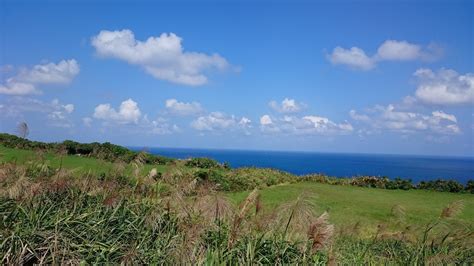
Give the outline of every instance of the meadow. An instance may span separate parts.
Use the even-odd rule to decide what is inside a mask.
[[[460,201],[464,202],[464,211],[457,217],[471,226],[474,226],[474,196],[470,194],[459,194],[419,190],[387,190],[372,188],[333,185],[310,182],[283,184],[267,188],[260,191],[262,201],[269,210],[273,210],[286,203],[296,200],[302,192],[309,193],[318,213],[326,211],[331,214],[330,221],[336,225],[345,226],[356,223],[363,224],[366,229],[374,231],[377,225],[390,222],[393,218],[392,207],[398,206],[404,209],[406,222],[410,224],[422,225],[439,216],[442,209],[452,202]],[[242,201],[247,196],[248,192],[229,193],[229,198],[236,204]]]
[[[45,162],[49,167],[57,169],[61,167],[71,170],[76,174],[81,175],[89,173],[95,175],[99,175],[102,173],[107,173],[112,171],[118,165],[111,162],[87,157],[83,157],[76,155],[69,155],[61,156],[50,151],[41,152],[39,153],[32,150],[9,148],[0,145],[0,154],[1,156],[0,161],[13,163],[24,164],[35,162]],[[144,164],[143,172],[149,172],[153,167],[159,172],[165,172],[167,166],[161,165]],[[133,168],[131,164],[123,166],[127,174],[131,174]]]
[[[474,196],[469,189],[441,181],[442,188],[457,192],[442,192],[410,186],[404,180],[395,182],[369,177],[341,180],[319,175],[298,176],[272,169],[246,168],[235,169],[208,159],[172,160],[155,160],[144,153],[128,154],[120,151],[120,158],[132,158],[128,161],[112,160],[108,153],[91,151],[90,155],[58,153],[56,145],[51,149],[13,148],[0,145],[0,260],[6,264],[199,264],[203,265],[270,264],[473,264]]]

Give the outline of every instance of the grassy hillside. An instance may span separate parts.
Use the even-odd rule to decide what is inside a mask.
[[[0,262],[4,264],[140,264],[258,265],[263,264],[281,265],[285,264],[314,265],[328,264],[359,265],[400,264],[405,265],[432,264],[472,264],[474,260],[474,197],[470,189],[451,183],[441,182],[434,184],[453,193],[423,190],[402,180],[393,182],[372,177],[339,180],[320,175],[297,176],[271,169],[250,168],[232,169],[208,159],[196,158],[187,161],[159,159],[142,159],[142,154],[125,152],[133,157],[126,163],[99,144],[94,144],[101,152],[77,155],[58,155],[58,148],[29,150],[0,146],[0,256]],[[83,144],[73,143],[72,147],[79,147]],[[44,143],[34,143],[42,148]]]
[[[79,174],[84,174],[89,172],[92,174],[98,175],[102,173],[107,173],[113,170],[117,165],[111,162],[94,158],[84,157],[76,155],[70,155],[60,156],[52,152],[36,152],[31,150],[8,148],[0,145],[0,162],[8,162],[22,164],[34,162],[46,162],[50,167],[58,169],[61,166]],[[145,172],[149,172],[152,168],[156,168],[158,172],[166,172],[166,165],[158,165],[146,164],[143,170]],[[130,174],[133,170],[132,164],[128,164],[124,165],[126,173]]]
[[[440,215],[442,209],[450,203],[460,200],[464,202],[465,208],[458,218],[474,226],[474,194],[459,194],[418,190],[386,190],[382,189],[332,185],[309,182],[302,183],[286,184],[271,187],[261,190],[261,198],[269,212],[284,204],[296,200],[304,192],[309,194],[317,212],[328,211],[331,216],[330,220],[337,225],[349,225],[358,222],[369,226],[373,229],[380,223],[387,223],[393,220],[392,208],[396,205],[402,206],[405,211],[406,222],[412,224],[424,224]],[[237,192],[228,194],[233,202],[237,203],[246,198],[249,192]]]
[[[304,192],[308,194],[314,204],[316,211],[320,213],[324,211],[331,213],[331,222],[340,225],[346,225],[359,222],[373,229],[377,224],[390,221],[393,217],[390,210],[396,205],[400,205],[405,209],[407,222],[415,224],[423,224],[440,214],[440,210],[451,202],[462,200],[465,205],[464,211],[460,214],[459,218],[474,225],[474,194],[460,194],[419,190],[390,190],[349,186],[333,185],[310,182],[299,183],[283,184],[261,189],[261,196],[267,211],[273,211],[283,204],[295,200]],[[58,168],[62,162],[62,167],[70,170],[77,175],[89,174],[96,175],[113,171],[117,164],[102,160],[74,155],[59,156],[52,153],[45,153],[40,155],[36,152],[28,150],[6,148],[0,145],[0,162],[15,162],[19,164],[25,164],[40,160],[44,161],[53,168]],[[267,175],[272,174],[261,169],[246,169],[234,171],[239,175],[256,177],[260,175]],[[226,194],[233,203],[237,204],[247,197],[249,192],[242,191]],[[170,166],[145,164],[141,170],[142,174],[146,174],[153,168],[165,174]],[[133,170],[133,165],[129,164],[124,166],[124,173],[131,174]]]

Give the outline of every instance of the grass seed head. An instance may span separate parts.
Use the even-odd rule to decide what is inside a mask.
[[[458,200],[458,201],[453,202],[444,208],[441,213],[440,217],[443,218],[452,218],[456,216],[460,213],[461,213],[464,207],[464,204],[462,200]]]
[[[308,237],[312,242],[312,251],[314,252],[320,250],[329,244],[331,240],[334,233],[334,226],[329,223],[329,213],[325,212],[317,218],[313,220],[310,225],[308,231]]]

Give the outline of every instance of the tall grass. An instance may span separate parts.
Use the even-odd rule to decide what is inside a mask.
[[[264,211],[266,203],[261,201],[258,189],[253,190],[240,205],[233,205],[209,183],[198,179],[188,170],[175,167],[158,179],[154,172],[144,173],[142,162],[138,159],[132,163],[135,175],[125,180],[121,173],[126,167],[122,166],[105,176],[96,176],[89,174],[78,176],[65,169],[55,170],[40,162],[20,166],[12,164],[0,164],[0,261],[5,264],[203,264],[211,265],[220,264],[387,264],[473,264],[473,232],[470,226],[457,220],[456,215],[462,211],[462,202],[456,202],[440,211],[440,215],[424,226],[418,227],[407,224],[404,218],[405,212],[402,206],[393,206],[393,224],[380,225],[377,233],[371,236],[361,236],[358,232],[359,225],[348,228],[335,228],[329,221],[330,212],[315,213],[313,204],[318,202],[306,194],[274,211]]]

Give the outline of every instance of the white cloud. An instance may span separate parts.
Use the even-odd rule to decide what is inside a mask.
[[[16,119],[24,119],[25,114],[29,113],[32,114],[46,114],[47,122],[51,126],[68,128],[74,125],[70,119],[70,114],[72,114],[74,110],[74,104],[61,104],[58,99],[55,99],[50,102],[46,102],[32,98],[22,97],[12,97],[0,105],[0,116],[13,118]]]
[[[267,125],[269,125],[273,123],[272,120],[269,115],[264,115],[260,117],[260,124],[264,126]]]
[[[123,124],[130,123],[138,123],[141,116],[141,112],[139,108],[137,103],[131,99],[129,99],[122,102],[117,112],[110,104],[100,104],[95,108],[93,116],[94,118],[112,122],[123,123]]]
[[[320,133],[349,132],[353,131],[353,128],[351,124],[347,123],[348,122],[338,124],[328,119],[328,118],[317,116],[311,115],[313,116],[304,116],[303,119],[311,122],[313,127],[313,131]]]
[[[198,115],[204,111],[200,103],[196,102],[187,103],[183,102],[180,102],[175,99],[167,99],[165,103],[166,110],[170,113],[175,115],[186,116],[194,115]]]
[[[182,46],[182,39],[173,33],[164,33],[157,37],[150,37],[145,41],[136,40],[133,32],[127,29],[119,31],[110,31],[104,30],[92,38],[92,44],[100,56],[120,59],[132,64],[141,66],[148,73],[158,79],[164,80],[175,83],[194,86],[203,85],[209,81],[204,72],[210,69],[224,70],[230,66],[226,59],[217,54],[208,55],[203,53],[193,52],[185,52]]]
[[[370,121],[370,117],[366,115],[362,114],[358,114],[355,110],[350,110],[349,114],[352,119],[358,121]]]
[[[363,50],[357,47],[353,47],[349,49],[345,49],[339,46],[333,49],[332,54],[328,55],[328,58],[332,64],[337,65],[339,64],[346,65],[352,68],[364,70],[369,70],[374,68],[375,64],[374,60],[368,56],[366,54]]]
[[[63,60],[58,63],[50,63],[33,66],[31,69],[24,68],[20,69],[16,75],[7,79],[4,84],[0,84],[0,94],[15,95],[22,95],[39,94],[42,92],[37,87],[38,85],[45,84],[66,84],[72,81],[75,76],[79,73],[80,69],[78,63],[73,59],[69,60]]]
[[[63,106],[66,112],[68,113],[72,113],[74,110],[74,105],[72,104],[67,104]]]
[[[420,58],[421,54],[421,47],[418,45],[409,43],[406,41],[387,40],[377,49],[377,60],[390,60],[399,61],[414,60]]]
[[[117,111],[109,104],[100,104],[96,107],[92,116],[94,118],[103,121],[101,130],[105,131],[108,127],[129,134],[155,134],[159,135],[170,134],[180,132],[179,127],[175,124],[170,123],[167,118],[159,117],[154,120],[148,118],[147,114],[142,114],[137,102],[131,99],[127,99],[121,103]],[[94,121],[89,117],[83,118],[83,123],[86,127],[90,127]]]
[[[181,131],[181,129],[175,124],[170,124],[166,118],[160,117],[159,117],[154,120],[150,121],[147,117],[146,114],[140,123],[138,127],[141,131],[139,132],[147,132],[151,134],[158,135],[163,135],[177,133]]]
[[[251,120],[245,117],[242,117],[238,124],[244,127],[251,127]]]
[[[385,130],[404,133],[426,132],[440,134],[459,134],[461,131],[457,124],[457,119],[454,115],[446,113],[442,111],[435,111],[430,114],[425,114],[407,111],[398,110],[395,106],[391,104],[387,106],[382,106],[378,105],[373,108],[368,110],[366,114],[359,114],[354,110],[350,110],[350,116],[355,120],[366,125],[369,128],[362,130],[371,132]],[[363,119],[358,118],[363,117]]]
[[[274,110],[281,113],[296,113],[301,111],[305,106],[303,103],[298,103],[293,99],[285,98],[280,104],[275,101],[273,101],[269,102],[269,106]]]
[[[437,72],[433,72],[432,70],[423,68],[417,70],[414,74],[418,79],[418,85],[415,94],[416,97],[423,102],[428,104],[445,105],[449,105],[470,104],[474,103],[474,73],[467,73],[463,75],[458,74],[456,71],[449,69],[442,69]]]
[[[451,121],[455,123],[457,123],[457,118],[453,115],[445,113],[442,111],[436,111],[432,112],[432,114],[433,117],[438,117],[438,118],[447,120]]]
[[[431,44],[425,47],[417,44],[413,44],[406,41],[387,40],[379,46],[376,53],[372,56],[368,56],[365,51],[358,47],[354,47],[347,49],[338,46],[334,48],[331,54],[327,55],[328,60],[335,65],[346,65],[354,69],[367,70],[373,69],[379,61],[402,61],[419,60],[430,61],[435,60],[440,57],[442,53],[442,49],[435,44]]]
[[[0,84],[0,94],[15,95],[25,95],[40,94],[40,93],[39,89],[38,91],[35,86],[31,84],[18,82],[11,79],[8,79],[4,86]]]
[[[346,134],[353,131],[353,126],[346,122],[338,124],[328,119],[329,118],[314,115],[310,115],[301,117],[291,116],[285,116],[281,118],[276,118],[272,119],[267,115],[265,115],[260,118],[260,127],[263,132],[274,133],[279,133],[301,135],[316,135]]]
[[[211,131],[232,130],[248,130],[251,126],[251,122],[249,118],[243,117],[239,119],[232,115],[227,115],[221,112],[213,112],[205,116],[201,116],[196,119],[191,123],[191,127],[197,130],[202,131]]]

